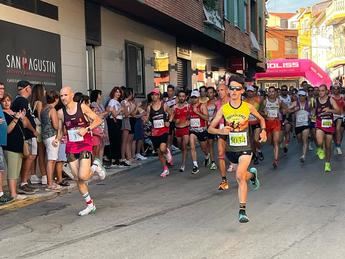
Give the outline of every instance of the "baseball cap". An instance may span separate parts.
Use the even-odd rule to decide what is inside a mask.
[[[253,86],[247,86],[246,89],[246,91],[253,91],[254,93],[255,90]]]
[[[191,94],[191,97],[200,97],[200,94],[198,90],[193,90]]]
[[[307,95],[305,91],[303,90],[299,90],[298,93],[298,95],[305,96]]]
[[[29,85],[31,86],[31,83],[30,82],[25,80],[22,80],[18,82],[17,85],[17,90],[19,91],[23,89]]]
[[[151,94],[155,94],[159,95],[160,93],[160,92],[159,88],[154,88],[151,92]]]

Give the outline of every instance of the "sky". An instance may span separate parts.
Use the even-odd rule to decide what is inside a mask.
[[[268,11],[271,12],[296,12],[297,9],[301,7],[306,7],[311,6],[316,3],[323,2],[323,0],[269,0],[267,6]]]

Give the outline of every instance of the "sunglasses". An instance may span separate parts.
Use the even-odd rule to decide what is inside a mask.
[[[228,88],[232,91],[241,91],[243,88],[244,87],[238,86],[231,86]]]

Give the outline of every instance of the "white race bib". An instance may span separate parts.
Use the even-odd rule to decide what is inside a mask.
[[[321,122],[321,127],[324,128],[328,128],[332,127],[333,121],[330,119],[322,119]]]
[[[230,132],[229,135],[229,142],[230,146],[247,146],[248,142],[247,137],[247,132]]]
[[[297,111],[296,118],[296,125],[297,127],[301,126],[308,125],[309,117],[309,113],[306,111],[299,111],[298,113]]]
[[[191,118],[190,121],[190,126],[193,128],[200,128],[201,123],[200,122],[200,118]]]
[[[80,129],[71,129],[67,131],[68,134],[68,138],[69,142],[79,142],[84,140],[84,137],[78,134],[79,130]]]
[[[164,120],[162,119],[158,119],[160,120],[153,120],[153,125],[155,129],[163,128],[164,126]]]
[[[268,117],[271,118],[277,118],[278,116],[278,111],[275,109],[269,109],[268,112]]]

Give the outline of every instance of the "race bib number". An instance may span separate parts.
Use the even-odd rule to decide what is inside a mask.
[[[158,119],[160,120],[155,120],[153,121],[153,125],[155,129],[163,128],[164,126],[164,120],[162,119]]]
[[[308,119],[308,114],[306,113],[300,113],[302,114],[297,114],[296,121],[298,123],[307,123],[309,118]]]
[[[78,134],[79,130],[80,129],[71,129],[67,131],[68,134],[68,138],[69,142],[79,142],[84,140],[84,137]]]
[[[230,146],[247,146],[248,143],[247,138],[247,132],[230,132],[229,135],[229,142]]]
[[[273,110],[268,110],[268,117],[271,118],[277,118],[278,116],[278,111],[275,109],[271,109]]]
[[[192,118],[191,117],[190,122],[191,127],[195,128],[199,128],[201,124],[200,123],[200,118]]]
[[[333,121],[330,119],[322,119],[321,123],[321,127],[324,128],[328,128],[332,127]]]

